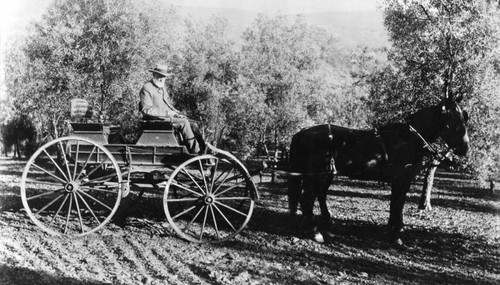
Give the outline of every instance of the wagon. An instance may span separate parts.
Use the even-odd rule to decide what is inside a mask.
[[[136,198],[141,197],[145,190],[163,191],[163,208],[170,227],[181,237],[189,241],[199,243],[220,242],[231,238],[240,233],[250,220],[258,194],[257,189],[245,165],[232,154],[208,144],[208,153],[200,155],[189,154],[186,147],[181,144],[170,121],[141,121],[141,134],[136,143],[110,143],[110,139],[119,128],[107,125],[92,123],[72,123],[73,134],[52,140],[39,148],[28,161],[21,179],[21,196],[24,207],[31,220],[39,227],[50,234],[60,235],[83,236],[100,230],[111,220],[117,211],[123,198],[127,196],[132,189],[140,191]]]

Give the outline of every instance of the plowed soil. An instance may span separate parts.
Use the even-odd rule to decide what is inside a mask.
[[[500,197],[490,194],[489,190],[479,188],[476,183],[453,173],[442,173],[436,178],[431,211],[418,211],[417,205],[422,185],[418,180],[413,186],[405,207],[406,230],[403,236],[407,247],[403,249],[392,248],[385,240],[385,225],[388,217],[389,187],[373,182],[352,181],[340,178],[330,187],[328,202],[333,219],[331,229],[324,244],[315,243],[303,235],[299,224],[291,224],[287,216],[286,184],[281,181],[270,183],[268,177],[258,186],[261,196],[248,227],[232,240],[218,244],[193,244],[180,239],[171,229],[164,216],[161,193],[148,193],[130,211],[125,228],[109,222],[100,232],[78,238],[49,236],[35,226],[24,211],[19,192],[19,184],[25,161],[2,158],[0,164],[0,284],[352,284],[374,284],[389,283],[412,284],[500,284]]]

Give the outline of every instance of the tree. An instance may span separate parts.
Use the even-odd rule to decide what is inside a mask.
[[[48,126],[52,136],[56,138],[67,130],[68,108],[70,99],[76,97],[86,99],[91,103],[96,114],[95,120],[108,123],[123,122],[129,119],[136,120],[137,110],[138,69],[145,73],[151,62],[164,47],[158,40],[154,41],[154,35],[158,30],[155,22],[143,16],[132,1],[106,0],[56,0],[50,6],[40,22],[36,23],[20,54],[14,54],[9,57],[7,85],[9,93],[16,98],[16,108],[22,112],[30,114],[35,121],[42,122],[42,126]]]
[[[277,145],[288,145],[290,136],[300,128],[319,123],[325,123],[332,114],[330,103],[335,96],[335,85],[327,81],[330,77],[331,67],[324,59],[325,51],[332,42],[332,38],[323,30],[309,26],[299,17],[292,19],[282,16],[271,18],[264,16],[259,16],[252,25],[243,34],[243,45],[239,73],[258,92],[262,93],[262,102],[261,106],[265,106],[266,119],[262,120],[265,137],[272,138]]]
[[[31,156],[36,150],[38,145],[37,142],[37,133],[35,127],[32,122],[27,115],[21,114],[13,115],[8,122],[1,126],[2,141],[4,149],[6,153],[14,146],[14,157],[20,158],[22,154],[26,157]]]
[[[497,109],[497,103],[486,105],[484,94],[491,94],[493,88],[484,79],[498,78],[498,68],[495,72],[492,62],[499,62],[493,55],[498,55],[499,23],[499,15],[498,3],[491,1],[468,1],[464,0],[456,1],[433,0],[423,1],[406,1],[386,0],[385,5],[385,22],[393,47],[389,54],[390,65],[374,75],[371,95],[372,101],[371,106],[377,115],[381,115],[383,122],[391,110],[401,110],[397,117],[401,119],[414,110],[434,103],[442,98],[464,94],[467,101],[465,106],[478,111],[471,112],[470,135],[473,142],[478,139],[491,142],[498,138],[498,127],[490,121],[484,121],[484,116]],[[476,171],[482,168],[479,156],[483,156],[487,153],[494,157],[492,149],[484,144],[479,145],[472,143],[470,161]]]
[[[171,84],[170,89],[177,106],[185,111],[189,117],[200,121],[206,132],[207,136],[213,136],[218,137],[224,131],[228,136],[233,132],[235,122],[227,119],[232,111],[225,106],[231,90],[235,90],[237,77],[236,69],[237,63],[237,50],[235,44],[228,36],[230,29],[226,19],[215,16],[205,23],[195,22],[189,19],[185,19],[185,33],[178,47],[173,53],[169,61],[174,68],[175,75]]]

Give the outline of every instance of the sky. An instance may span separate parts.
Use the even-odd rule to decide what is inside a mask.
[[[174,5],[205,7],[212,7],[235,8],[247,10],[264,13],[274,13],[279,12],[285,14],[314,13],[312,12],[342,11],[359,10],[375,10],[379,1],[375,0],[292,0],[163,0]]]

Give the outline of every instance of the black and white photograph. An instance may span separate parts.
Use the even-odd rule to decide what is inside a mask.
[[[0,285],[14,284],[120,284],[315,285],[354,284],[500,284],[500,0],[11,0],[0,2]]]

